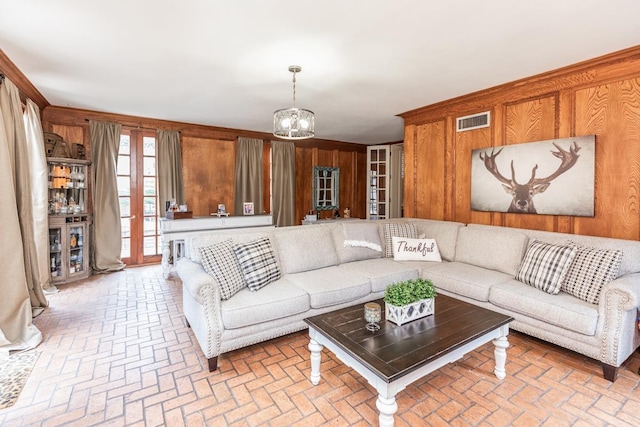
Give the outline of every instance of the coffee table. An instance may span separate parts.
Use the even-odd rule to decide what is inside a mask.
[[[309,325],[311,370],[310,379],[315,386],[320,380],[321,350],[326,346],[345,364],[363,376],[378,392],[376,406],[380,412],[379,419],[380,427],[393,426],[395,413],[398,407],[395,396],[408,385],[437,369],[460,358],[467,353],[492,340],[494,345],[495,368],[494,373],[499,380],[505,378],[506,351],[508,344],[509,324],[514,318],[443,295],[438,295],[435,302],[435,314],[400,326],[384,320],[384,304],[382,300],[374,301],[381,305],[383,312],[380,330],[373,332],[367,330],[363,314],[364,303],[307,318],[305,322]]]

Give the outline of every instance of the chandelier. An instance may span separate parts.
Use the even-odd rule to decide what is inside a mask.
[[[274,112],[273,127],[273,134],[278,137],[290,140],[297,140],[311,138],[315,135],[314,126],[314,113],[310,110],[295,108],[296,91],[295,87],[296,79],[296,73],[301,72],[301,67],[293,65],[288,68],[293,74],[293,107],[286,109],[279,109]]]

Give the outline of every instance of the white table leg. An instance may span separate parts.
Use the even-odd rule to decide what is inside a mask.
[[[394,415],[398,408],[395,396],[385,397],[380,393],[376,402],[376,406],[380,412],[379,419],[379,427],[394,427]]]
[[[311,353],[310,357],[311,365],[311,369],[310,380],[314,386],[319,383],[320,377],[321,352],[324,347],[313,339],[310,339],[308,347]]]
[[[507,353],[506,354],[506,350],[509,346],[508,340],[506,336],[502,336],[492,340],[495,347],[494,351],[495,363],[495,368],[494,373],[498,379],[504,379],[506,376],[505,366]]]

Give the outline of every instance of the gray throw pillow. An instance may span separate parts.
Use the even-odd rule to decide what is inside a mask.
[[[620,250],[610,250],[581,246],[577,246],[577,253],[568,271],[561,288],[565,292],[592,304],[598,304],[601,291],[604,285],[616,278],[624,253]]]
[[[277,280],[281,277],[281,273],[272,250],[271,241],[265,237],[243,244],[235,244],[233,248],[245,280],[248,286],[251,291],[256,291],[269,284]]]
[[[201,262],[205,271],[216,279],[220,286],[222,300],[228,299],[247,286],[236,256],[231,239],[229,239],[213,245],[199,248],[201,258]]]
[[[524,258],[516,275],[515,279],[548,293],[553,294],[559,293],[563,281],[566,275],[570,265],[577,251],[575,246],[571,245],[555,245],[542,242],[538,240],[533,240],[529,245],[526,251]]]

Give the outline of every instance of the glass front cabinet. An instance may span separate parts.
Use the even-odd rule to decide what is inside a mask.
[[[50,255],[49,260],[52,283],[56,284],[69,282],[88,277],[91,272],[89,262],[90,243],[89,238],[89,227],[91,223],[91,216],[87,211],[88,191],[86,183],[89,178],[88,161],[56,158],[48,158],[49,170],[49,251]]]

